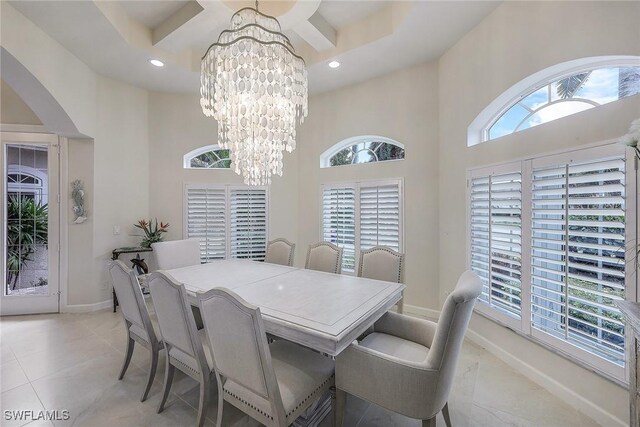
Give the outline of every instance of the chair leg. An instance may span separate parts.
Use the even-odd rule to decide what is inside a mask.
[[[164,384],[163,395],[160,402],[157,412],[159,413],[163,411],[165,404],[169,394],[175,371],[175,367],[170,363],[170,359],[167,353],[167,358],[165,375]]]
[[[127,370],[131,360],[132,356],[134,350],[135,342],[131,337],[129,334],[127,338],[128,338],[126,352],[125,357],[121,371],[119,375],[118,380],[120,380],[124,377],[126,370]]]
[[[444,406],[442,410],[443,416],[447,427],[452,427],[450,416],[448,409],[448,401]]]
[[[218,405],[217,412],[216,427],[222,427],[223,414],[224,398],[224,393],[222,385],[221,378],[217,375],[216,375],[218,390]]]
[[[436,417],[434,416],[433,418],[426,420],[422,420],[422,427],[436,427]]]
[[[211,376],[209,372],[202,374],[200,384],[200,394],[198,414],[197,422],[197,426],[200,427],[204,426],[208,409],[210,398],[210,380]]]
[[[333,409],[334,411],[334,427],[342,427],[344,420],[344,414],[346,402],[347,393],[343,390],[336,388],[336,392],[335,405]]]
[[[159,348],[151,348],[151,364],[149,372],[147,384],[141,399],[141,402],[144,402],[147,398],[155,377],[157,369],[159,354]]]

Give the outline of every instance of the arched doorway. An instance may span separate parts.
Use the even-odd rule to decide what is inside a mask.
[[[18,95],[16,102],[24,102],[44,125],[36,127],[3,123],[0,134],[0,166],[2,179],[0,183],[0,198],[2,202],[0,212],[0,262],[2,286],[0,293],[0,311],[1,315],[58,312],[60,308],[60,182],[60,143],[66,140],[63,135],[79,135],[78,130],[66,112],[44,86],[4,48],[0,48],[0,68],[3,81]]]

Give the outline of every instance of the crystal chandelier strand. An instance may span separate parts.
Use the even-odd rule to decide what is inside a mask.
[[[231,19],[231,29],[222,32],[217,42],[209,48],[202,59],[201,70],[201,106],[205,115],[218,120],[218,142],[224,148],[229,149],[234,170],[243,176],[245,183],[252,185],[270,185],[272,175],[283,175],[283,152],[295,150],[296,126],[301,124],[308,113],[307,73],[303,59],[295,54],[288,38],[280,32],[280,25],[276,19],[263,14],[252,8],[246,8],[237,12]]]

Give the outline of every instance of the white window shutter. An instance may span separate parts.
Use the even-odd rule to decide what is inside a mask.
[[[203,262],[207,262],[215,259],[224,259],[226,255],[226,193],[224,188],[219,188],[187,187],[186,192],[186,238],[197,238],[200,240],[201,256]]]
[[[521,283],[522,267],[522,181],[520,172],[473,177],[471,181],[470,195],[471,213],[470,222],[471,240],[471,267],[481,278],[484,284],[480,300],[508,315],[517,318],[521,318],[521,309],[522,287]]]
[[[356,191],[355,187],[346,187],[344,188],[326,188],[323,190],[322,211],[322,239],[343,248],[343,264],[342,269],[346,272],[355,272],[356,235]]]
[[[534,169],[532,181],[532,293],[531,297],[532,327],[620,365],[624,364],[624,328],[621,315],[614,302],[625,298],[625,158],[616,157],[579,163],[575,162]]]
[[[378,245],[386,246],[399,252],[401,248],[400,234],[401,236],[400,221],[400,191],[399,184],[394,184],[374,186],[366,186],[363,184],[360,188],[360,245],[361,249],[366,249]]]
[[[267,193],[265,189],[243,188],[231,188],[229,197],[230,237],[230,256],[233,258],[240,258],[260,260],[264,260],[266,250],[267,238]]]

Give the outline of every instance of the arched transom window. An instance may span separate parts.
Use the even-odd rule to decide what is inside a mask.
[[[572,61],[550,67],[526,78],[509,89],[483,110],[469,127],[468,146],[491,140],[612,102],[640,93],[640,57],[598,57]]]
[[[405,153],[404,146],[398,142],[384,137],[368,135],[349,138],[333,146],[322,154],[320,165],[322,168],[345,165],[380,162],[394,160],[401,160],[405,158]]]
[[[223,149],[216,145],[211,145],[209,146],[201,147],[188,153],[184,157],[184,168],[209,169],[230,169],[231,162],[229,150]]]

